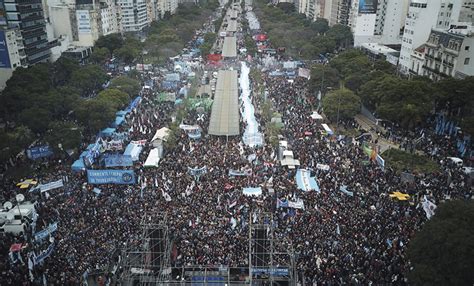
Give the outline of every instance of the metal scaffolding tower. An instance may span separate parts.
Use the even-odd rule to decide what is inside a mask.
[[[295,260],[290,241],[286,238],[280,237],[274,232],[275,222],[272,213],[255,213],[250,217],[249,242],[249,262],[250,284],[253,285],[295,285]]]

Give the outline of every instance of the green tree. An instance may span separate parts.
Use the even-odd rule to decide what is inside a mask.
[[[343,48],[346,47],[350,46],[350,45],[353,41],[353,35],[350,29],[350,27],[344,25],[338,24],[336,24],[329,29],[326,34],[327,36],[331,37],[336,41],[336,45]]]
[[[336,57],[331,60],[330,66],[338,70],[340,77],[344,79],[348,77],[353,74],[358,74],[363,73],[361,74],[369,73],[372,69],[372,65],[367,56],[358,50],[352,49],[344,52],[340,54]]]
[[[328,20],[323,18],[317,18],[316,21],[312,22],[311,24],[311,28],[319,34],[321,35],[326,33],[329,29],[329,27]]]
[[[75,115],[77,119],[81,124],[81,125],[86,127],[90,134],[93,134],[98,131],[105,127],[112,122],[115,116],[116,111],[115,106],[115,102],[112,102],[106,99],[97,99],[85,100],[81,100],[75,109]]]
[[[360,98],[348,89],[340,89],[329,92],[323,99],[322,102],[323,109],[326,116],[332,121],[343,120],[349,119],[353,117],[360,112]]]
[[[46,109],[39,107],[33,106],[35,107],[28,108],[21,111],[18,118],[20,123],[26,126],[30,129],[35,133],[43,134],[47,130],[49,122],[51,121],[52,117],[51,113]]]
[[[85,97],[90,96],[96,91],[102,88],[102,85],[107,82],[108,77],[106,73],[97,65],[87,65],[73,72],[71,76],[71,85],[79,91],[81,96]]]
[[[0,130],[0,162],[5,162],[11,158],[11,157],[15,156],[32,143],[34,139],[34,135],[29,128],[25,126],[19,125],[14,130],[6,132],[5,130]]]
[[[130,98],[137,96],[141,88],[141,85],[139,81],[135,79],[125,76],[120,76],[111,80],[111,82],[109,88],[117,89],[124,92],[128,94]]]
[[[113,55],[114,51],[121,48],[123,44],[123,39],[120,33],[113,33],[115,34],[111,34],[104,36],[99,37],[95,44],[96,49],[97,48],[105,48],[109,51],[110,55]]]
[[[73,122],[69,121],[54,121],[49,124],[49,129],[45,137],[45,141],[56,150],[59,151],[59,145],[60,143],[64,151],[66,150],[78,148],[81,144],[83,127],[81,127],[77,124]]]
[[[79,64],[74,60],[68,58],[62,55],[57,61],[50,65],[49,73],[52,79],[52,85],[56,87],[61,86],[67,85],[71,78],[72,73],[80,68]]]
[[[103,47],[102,48],[98,47],[96,48],[95,48],[91,56],[91,60],[93,63],[100,64],[104,63],[106,59],[110,56],[110,52],[107,48]]]
[[[126,105],[129,101],[130,98],[129,98],[128,94],[124,92],[117,89],[110,88],[100,92],[97,97],[97,100],[109,102],[110,105],[116,110],[121,108]]]
[[[433,217],[425,223],[422,229],[417,233],[408,246],[408,257],[414,269],[408,275],[409,281],[411,285],[472,285],[474,282],[474,245],[474,203],[471,201],[448,201],[438,206]]]
[[[309,88],[312,93],[316,93],[321,90],[324,94],[328,87],[336,88],[339,87],[339,79],[337,70],[329,66],[317,64],[312,66],[311,71],[311,76],[309,82]]]
[[[116,51],[116,54],[118,58],[119,58],[127,64],[130,65],[134,60],[140,56],[140,50],[135,47],[129,45],[125,45]]]

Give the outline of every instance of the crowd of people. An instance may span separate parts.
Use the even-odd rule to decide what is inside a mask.
[[[133,167],[138,181],[133,185],[89,185],[85,173],[73,173],[63,162],[50,160],[50,173],[40,176],[32,175],[40,184],[67,177],[65,187],[40,194],[25,192],[28,200],[37,202],[38,222],[35,230],[40,230],[55,222],[59,224],[50,241],[55,244],[54,252],[40,264],[29,267],[29,253],[40,254],[50,243],[33,241],[31,229],[15,236],[6,233],[0,251],[0,285],[78,285],[87,274],[99,270],[104,274],[104,281],[111,281],[113,274],[119,276],[123,269],[117,268],[119,257],[124,249],[140,245],[142,233],[140,224],[145,214],[150,222],[158,218],[160,213],[166,213],[170,239],[173,245],[172,266],[201,265],[220,265],[244,267],[249,265],[249,228],[260,214],[271,213],[274,236],[295,253],[297,278],[311,285],[357,284],[368,285],[382,284],[405,285],[410,266],[405,253],[409,241],[427,218],[420,204],[425,195],[436,204],[448,199],[469,199],[473,196],[469,179],[458,166],[446,160],[446,138],[428,134],[430,147],[445,151],[433,155],[442,165],[439,172],[415,175],[413,182],[403,182],[399,174],[370,161],[357,140],[340,140],[323,132],[321,122],[310,117],[313,111],[307,102],[310,96],[305,78],[297,77],[290,81],[284,76],[273,77],[268,70],[263,75],[264,85],[274,110],[282,115],[283,126],[281,134],[303,169],[308,169],[317,179],[319,191],[302,192],[295,182],[296,170],[281,165],[277,147],[268,143],[253,149],[244,145],[241,137],[224,138],[207,135],[210,114],[192,109],[185,110],[183,123],[202,127],[201,139],[193,139],[183,130],[177,131],[175,144],[167,146],[157,168],[144,168],[143,164],[151,148],[147,144]],[[119,131],[128,131],[128,140],[151,140],[155,131],[170,124],[176,111],[174,103],[155,101],[155,96],[159,91],[159,75],[152,90],[142,92],[142,102],[128,117],[126,123]],[[9,255],[10,244],[22,243],[21,260],[13,263]],[[14,181],[5,181],[2,190],[5,198],[12,198],[18,191]],[[276,201],[298,201],[304,201],[304,209],[279,208]],[[246,196],[242,191],[245,187],[261,187],[262,195]],[[388,196],[397,191],[410,195],[409,201],[399,201]],[[190,175],[190,169],[203,168],[207,170],[198,177]],[[262,97],[252,96],[257,110],[263,105]],[[263,132],[268,123],[257,115]],[[262,59],[255,58],[253,69],[264,63]],[[230,175],[229,170],[245,173],[241,176]],[[330,169],[318,169],[317,164],[327,165]],[[351,120],[342,124],[357,126]],[[282,266],[289,261],[276,261]],[[100,193],[94,192],[93,188],[100,188]],[[241,121],[241,132],[246,124]],[[258,87],[253,84],[254,95]]]

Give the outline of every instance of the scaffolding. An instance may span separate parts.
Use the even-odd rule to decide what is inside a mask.
[[[199,265],[172,266],[171,260],[172,244],[168,230],[166,214],[157,212],[149,212],[144,217],[141,224],[142,232],[136,237],[130,239],[127,247],[123,250],[120,265],[120,273],[118,277],[118,285],[127,286],[175,285],[186,286],[246,286],[253,285],[257,286],[296,285],[294,271],[294,258],[292,248],[288,240],[276,238],[273,230],[274,224],[272,213],[255,214],[250,217],[249,238],[249,264],[240,266],[212,265],[205,266]]]
[[[171,246],[169,238],[167,223],[167,217],[165,213],[153,212],[144,215],[141,223],[142,233],[140,238],[130,240],[127,247],[123,252],[121,285],[127,286],[136,285],[168,285],[164,282],[168,280],[171,274],[170,264]]]
[[[284,237],[278,237],[274,231],[275,223],[272,213],[254,213],[250,219],[249,240],[249,263],[250,285],[296,285],[295,281],[295,259],[290,241]]]

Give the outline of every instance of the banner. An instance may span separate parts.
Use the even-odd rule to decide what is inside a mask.
[[[120,167],[133,166],[133,161],[131,157],[132,156],[127,155],[117,154],[107,154],[104,156],[105,166],[108,167]]]
[[[228,175],[231,176],[250,176],[252,174],[252,170],[251,169],[245,170],[242,171],[238,170],[229,169],[229,171]]]
[[[190,131],[187,133],[189,138],[196,140],[196,139],[200,139],[201,137],[201,130],[199,129],[191,131]]]
[[[38,146],[27,149],[27,157],[30,159],[35,160],[39,158],[46,157],[53,155],[53,151],[51,147],[47,145],[43,145],[45,146]]]
[[[315,177],[310,177],[310,171],[309,171],[305,169],[300,169],[297,171],[296,178],[296,182],[299,190],[306,191],[314,190],[318,192],[320,191],[319,187],[315,179]]]
[[[37,186],[37,187],[30,190],[30,192],[37,191],[35,190],[40,190],[41,193],[54,189],[64,187],[62,179],[59,180],[55,181],[45,184],[41,184]]]
[[[351,192],[347,190],[347,186],[345,185],[341,185],[343,186],[340,186],[339,190],[345,194],[352,197],[353,196],[354,196],[353,192]]]
[[[35,266],[41,263],[48,257],[51,255],[54,249],[55,243],[53,243],[55,242],[51,243],[47,249],[43,251],[37,256],[33,256],[33,262]]]
[[[316,168],[320,170],[329,171],[330,169],[329,165],[321,164],[318,163],[316,166]]]
[[[383,170],[384,168],[385,162],[383,158],[378,154],[377,153],[375,160],[376,158],[376,161]]]
[[[106,142],[104,143],[105,149],[105,150],[110,151],[118,151],[123,149],[123,144],[121,140],[111,140],[113,141]]]
[[[207,173],[207,166],[205,166],[201,168],[192,168],[188,167],[188,173],[193,176],[200,176]]]
[[[51,224],[46,228],[40,231],[35,233],[34,236],[35,241],[39,242],[40,241],[41,241],[56,231],[58,227],[58,223],[56,222],[52,224]]]
[[[262,189],[259,187],[254,188],[250,187],[246,188],[243,188],[243,194],[249,196],[257,196],[262,195]]]
[[[303,209],[304,211],[304,203],[302,199],[298,199],[297,201],[291,201],[281,200],[277,198],[277,208],[288,208]]]
[[[272,276],[287,276],[289,275],[289,271],[288,268],[252,268],[251,271],[252,275],[259,275],[264,274]]]
[[[135,184],[135,176],[133,170],[87,170],[88,182],[90,184]]]
[[[139,146],[145,146],[147,144],[147,140],[139,140],[135,141],[131,141],[130,144],[133,144]]]
[[[305,68],[299,68],[298,71],[298,76],[301,77],[305,78],[309,80],[310,78],[310,70]]]
[[[359,14],[375,14],[377,10],[377,0],[359,0]]]

